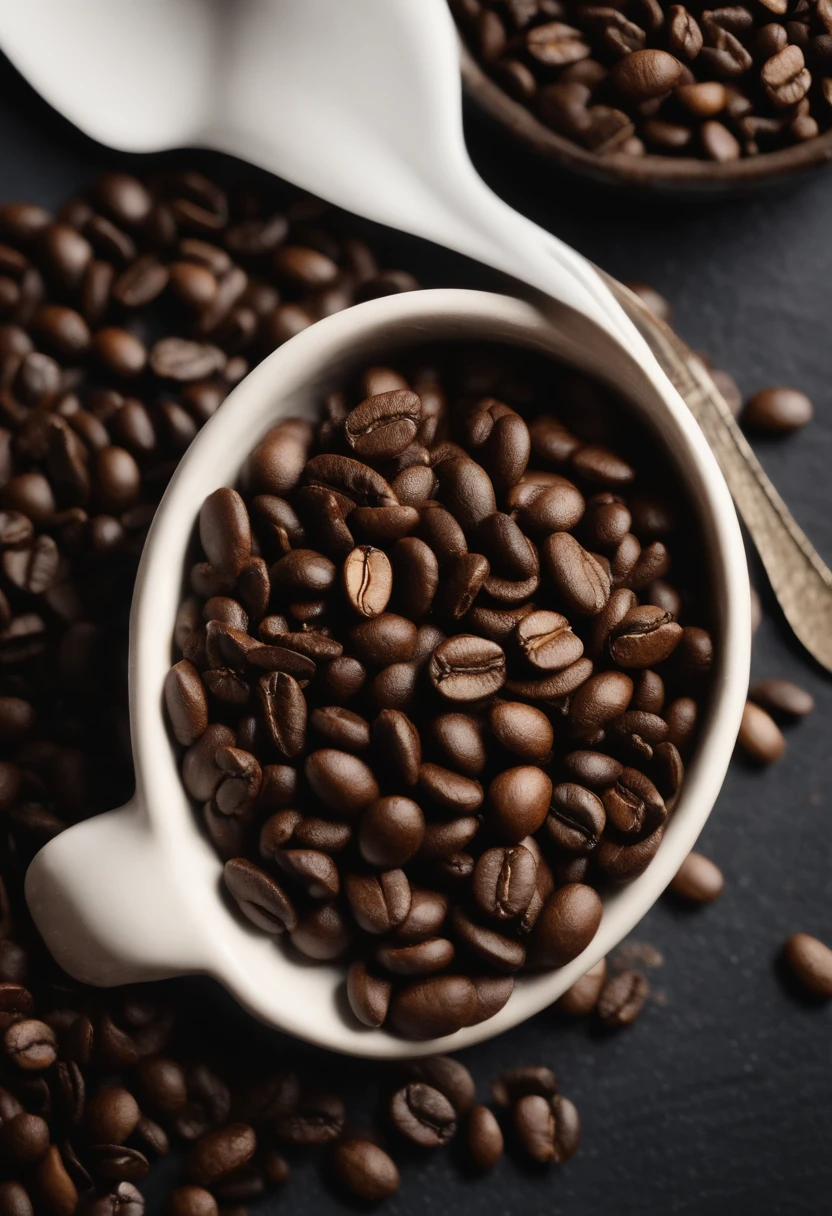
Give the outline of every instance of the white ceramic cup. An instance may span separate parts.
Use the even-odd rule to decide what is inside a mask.
[[[581,316],[553,305],[544,316],[527,302],[480,292],[446,289],[415,292],[372,301],[331,316],[293,338],[250,373],[198,435],[173,476],[149,532],[136,583],[131,619],[130,707],[137,790],[127,807],[80,822],[48,843],[34,859],[25,881],[29,907],[48,948],[68,973],[100,987],[198,972],[216,976],[252,1014],[281,1030],[334,1050],[370,1057],[405,1057],[461,1048],[505,1030],[549,1005],[632,929],[663,891],[699,835],[719,792],[736,737],[747,688],[750,647],[749,585],[743,545],[732,501],[713,456],[686,406],[658,368],[642,368],[614,339]],[[222,865],[205,836],[180,779],[177,751],[169,735],[162,708],[163,681],[171,663],[172,629],[182,593],[186,554],[202,500],[217,487],[234,484],[245,457],[268,428],[287,415],[317,416],[323,396],[361,364],[390,361],[391,351],[438,340],[505,342],[566,361],[611,384],[626,397],[673,462],[698,515],[713,588],[716,655],[712,694],[684,785],[656,857],[642,876],[606,899],[601,927],[585,952],[563,968],[518,978],[510,1001],[494,1018],[442,1039],[412,1044],[385,1030],[360,1028],[344,1009],[343,966],[304,963],[232,912],[220,893]]]

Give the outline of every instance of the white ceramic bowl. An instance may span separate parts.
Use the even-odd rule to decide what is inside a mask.
[[[432,290],[371,301],[321,321],[273,353],[238,386],[192,444],[173,477],[151,528],[137,578],[131,621],[130,698],[137,790],[127,807],[84,821],[55,838],[38,854],[27,875],[26,893],[37,926],[58,962],[78,980],[104,986],[190,973],[208,973],[224,984],[249,1011],[273,1026],[328,1048],[369,1057],[404,1057],[460,1048],[500,1033],[547,1006],[632,929],[668,884],[703,827],[719,792],[737,733],[747,685],[750,647],[749,587],[742,539],[729,493],[711,453],[684,403],[657,367],[643,368],[605,332],[565,309],[544,316],[532,306],[507,297],[461,290]],[[508,1004],[493,1018],[443,1039],[412,1044],[386,1031],[360,1028],[343,1015],[342,966],[295,962],[271,939],[234,916],[220,895],[221,864],[204,835],[180,780],[177,759],[162,712],[163,681],[170,665],[172,630],[180,598],[186,551],[202,501],[217,487],[234,484],[246,455],[269,427],[286,415],[316,416],[322,396],[359,365],[389,359],[391,350],[438,339],[498,341],[555,356],[609,382],[623,394],[671,454],[700,519],[714,593],[716,660],[710,704],[678,803],[655,859],[641,877],[606,899],[602,924],[586,952],[561,969],[519,978]]]

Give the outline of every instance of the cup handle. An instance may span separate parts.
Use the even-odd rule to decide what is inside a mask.
[[[188,910],[176,893],[172,875],[151,830],[144,810],[136,798],[120,809],[87,819],[60,834],[39,851],[28,869],[25,884],[26,897],[33,919],[50,952],[65,971],[81,982],[102,987],[162,979],[206,969],[198,933]]]

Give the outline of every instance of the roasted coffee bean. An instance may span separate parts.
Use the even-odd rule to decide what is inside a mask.
[[[473,1107],[468,1113],[465,1126],[466,1147],[470,1161],[478,1170],[485,1171],[494,1168],[502,1156],[504,1147],[504,1139],[499,1123],[489,1108],[479,1105]]]
[[[591,968],[558,999],[557,1008],[571,1017],[579,1018],[587,1016],[595,1010],[607,976],[607,966],[605,958]]]
[[[489,969],[504,973],[511,973],[519,970],[524,966],[526,959],[526,949],[524,944],[509,936],[474,920],[463,907],[458,905],[453,910],[451,918],[454,935],[458,943],[463,949],[486,965]]]
[[[444,1094],[430,1085],[422,1082],[412,1082],[395,1092],[390,1101],[390,1116],[394,1126],[400,1135],[421,1147],[434,1148],[448,1143],[457,1131],[457,1112]]]
[[[344,1127],[345,1115],[343,1102],[336,1094],[324,1089],[304,1087],[292,1109],[279,1115],[272,1123],[272,1129],[278,1139],[295,1146],[309,1146],[325,1144],[338,1139],[341,1135]]]
[[[603,988],[596,1007],[599,1016],[606,1026],[617,1028],[632,1024],[640,1014],[648,998],[650,990],[649,983],[644,975],[638,971],[628,970],[608,979]]]
[[[548,1067],[542,1065],[514,1067],[503,1072],[496,1078],[491,1087],[493,1102],[499,1107],[505,1109],[517,1103],[522,1097],[533,1094],[549,1099],[558,1093],[558,1082],[555,1073]]]
[[[369,746],[371,734],[369,723],[359,715],[338,706],[315,708],[310,718],[310,726],[331,745],[342,750],[362,751]]]
[[[387,868],[402,866],[417,853],[424,839],[425,823],[421,808],[411,799],[400,796],[387,796],[373,801],[363,813],[359,826],[359,845],[363,858],[371,864]]]
[[[191,1152],[187,1161],[188,1175],[199,1185],[213,1185],[242,1167],[253,1157],[257,1142],[254,1129],[245,1124],[230,1124],[224,1128],[208,1133],[200,1139]]]
[[[582,883],[572,883],[560,888],[549,897],[544,906],[531,934],[532,961],[538,966],[559,967],[570,961],[582,952],[594,937],[600,922],[603,908],[600,899],[594,889]]]
[[[691,852],[685,859],[669,886],[669,890],[686,901],[697,904],[709,903],[718,898],[724,888],[724,878],[718,867],[708,858],[698,852]]]
[[[609,824],[621,835],[639,838],[650,835],[663,825],[667,815],[667,810],[663,800],[653,784],[637,769],[625,767],[614,784],[601,795]]]
[[[441,758],[459,773],[469,777],[474,777],[482,771],[486,762],[486,752],[485,743],[478,722],[469,715],[461,713],[446,713],[435,716],[429,723],[428,734],[431,741],[441,754]],[[429,784],[438,788],[438,781],[429,779]],[[438,766],[430,766],[431,771]]]
[[[3,1049],[8,1059],[19,1069],[25,1072],[38,1072],[50,1068],[56,1059],[57,1049],[55,1034],[48,1025],[35,1019],[24,1019],[8,1025],[3,1037]]]
[[[748,399],[741,416],[742,423],[750,429],[763,434],[778,435],[790,434],[810,422],[813,416],[812,402],[805,394],[793,388],[781,387],[761,390]],[[802,60],[802,54],[797,47],[791,46],[782,50],[781,55],[797,53]]]
[[[343,957],[351,945],[349,927],[336,903],[328,902],[317,906],[299,919],[296,927],[291,933],[292,944],[306,957],[320,961],[329,961]]]
[[[409,911],[403,922],[395,929],[395,936],[406,941],[417,941],[436,934],[443,924],[447,915],[449,904],[448,897],[441,892],[428,889],[413,883],[411,887],[411,902]]]
[[[187,1185],[176,1188],[172,1191],[168,1201],[167,1216],[219,1216],[219,1210],[216,1199],[209,1191],[201,1187]]]
[[[489,785],[487,796],[488,822],[497,836],[511,843],[518,843],[526,836],[531,835],[541,827],[547,815],[552,791],[552,781],[541,768],[534,766],[519,766],[502,771]]]
[[[592,789],[603,790],[614,784],[622,772],[623,766],[619,761],[600,752],[579,750],[567,754],[563,760],[564,771],[570,780]]]
[[[778,715],[789,718],[802,718],[813,712],[815,705],[814,698],[804,689],[790,680],[770,678],[756,682],[749,691],[749,699],[771,714]]]
[[[472,888],[475,901],[482,912],[497,919],[511,919],[521,914],[528,907],[535,890],[537,871],[536,857],[521,845],[513,847],[497,847],[486,850],[479,858],[474,871]]]
[[[434,607],[440,618],[450,623],[456,623],[467,613],[487,579],[490,569],[488,560],[482,554],[468,553],[453,556],[446,562],[434,601]]]
[[[497,510],[494,488],[486,471],[473,460],[466,458],[456,458],[444,461],[435,468],[440,483],[439,497],[448,510],[452,512],[464,531],[471,529]]]
[[[360,661],[369,666],[385,667],[394,664],[411,661],[415,651],[417,630],[415,624],[404,616],[385,612],[354,627],[349,633],[351,648]]]
[[[391,595],[393,584],[393,574],[390,562],[383,550],[366,545],[353,549],[344,562],[343,571],[344,586],[349,603],[355,612],[364,617],[373,618],[384,612]]]
[[[625,673],[614,671],[606,671],[592,676],[581,685],[572,697],[569,708],[569,719],[579,730],[592,731],[604,727],[607,723],[620,716],[628,708],[633,692],[633,681]]]
[[[406,537],[397,541],[392,552],[393,573],[396,602],[411,618],[418,620],[430,610],[439,584],[439,567],[435,554],[425,542],[416,537]]]
[[[418,943],[412,944],[394,944],[380,946],[375,952],[376,961],[387,971],[395,975],[409,976],[418,975],[426,975],[445,970],[453,960],[455,952],[452,942],[445,938],[428,938]]]
[[[0,1213],[4,1216],[34,1216],[34,1208],[30,1197],[27,1191],[21,1183],[14,1181],[2,1181],[0,1185]]]
[[[201,736],[208,725],[208,707],[204,689],[198,673],[191,663],[183,659],[171,668],[165,680],[165,701],[167,710],[175,736],[179,742],[185,745],[191,744]]]
[[[45,1155],[50,1145],[50,1136],[49,1127],[45,1120],[39,1116],[24,1111],[5,1121],[0,1132],[0,1145],[5,1156],[16,1170],[24,1170],[33,1165]]]
[[[218,489],[206,499],[200,511],[199,522],[200,539],[206,558],[221,577],[226,577],[233,581],[248,561],[251,553],[251,531],[249,517],[243,500],[236,491],[228,489]]]
[[[497,702],[490,711],[489,724],[494,737],[501,745],[520,759],[535,762],[541,762],[547,759],[552,749],[554,734],[550,721],[542,711],[520,702]]]
[[[369,397],[350,412],[345,421],[345,433],[347,441],[361,459],[372,461],[390,459],[399,455],[415,438],[421,414],[421,402],[416,394],[405,389],[399,389]]]
[[[765,709],[751,701],[747,701],[743,713],[737,742],[748,758],[761,765],[767,765],[781,759],[786,747],[786,742],[780,729]]]
[[[597,558],[585,550],[568,532],[555,532],[543,543],[541,551],[544,565],[555,587],[556,594],[568,611],[582,615],[595,616],[605,607],[610,595],[609,576]]]
[[[574,1105],[567,1099],[557,1094],[550,1099],[537,1094],[527,1094],[518,1100],[513,1109],[513,1122],[519,1145],[526,1156],[540,1164],[561,1164],[570,1159],[577,1150],[580,1139],[580,1120]]]
[[[430,548],[440,563],[467,552],[467,544],[464,533],[457,519],[447,510],[439,504],[425,503],[420,512],[420,520],[419,533],[421,538]]]
[[[353,916],[360,927],[371,934],[383,934],[400,925],[406,920],[411,908],[412,893],[407,877],[401,869],[385,870],[378,875],[350,874],[345,878],[345,891]]]
[[[447,1098],[458,1115],[470,1110],[475,1100],[475,1084],[472,1075],[462,1063],[453,1057],[447,1056],[433,1056],[410,1062],[407,1066],[407,1075],[410,1080],[421,1082],[437,1090]]]
[[[566,618],[557,613],[541,610],[528,613],[519,621],[514,634],[518,648],[524,659],[534,668],[541,671],[560,671],[577,661],[583,653],[583,642],[573,632]]]
[[[348,1138],[339,1143],[333,1152],[332,1167],[336,1178],[349,1194],[364,1202],[376,1203],[396,1193],[400,1185],[399,1171],[391,1158],[382,1148],[368,1140]]]
[[[373,1028],[379,1028],[386,1019],[392,991],[392,984],[389,978],[371,972],[363,962],[357,961],[351,965],[347,974],[346,987],[347,997],[351,1010],[361,1024]]]
[[[630,610],[619,625],[611,631],[608,644],[612,658],[617,665],[626,668],[639,668],[652,667],[668,658],[682,639],[683,630],[666,611],[649,605],[644,605]]]
[[[808,995],[817,999],[826,1000],[832,999],[832,951],[822,942],[816,938],[804,933],[796,933],[788,938],[783,949],[783,959],[790,973]]]
[[[242,857],[226,861],[224,872],[225,883],[245,916],[260,928],[270,933],[292,932],[297,926],[297,915],[289,898],[280,886],[263,870]]]
[[[421,743],[418,731],[406,714],[396,709],[386,709],[381,711],[374,721],[372,727],[372,736],[381,760],[408,786],[414,786],[418,780],[421,761]]]
[[[419,778],[420,789],[426,800],[430,801],[437,809],[446,814],[459,815],[471,814],[479,808],[483,800],[482,784],[453,771],[431,763],[425,763],[420,767]]]
[[[363,761],[347,752],[331,748],[325,748],[311,753],[305,760],[305,773],[311,787],[318,798],[333,810],[342,815],[353,816],[378,797],[378,785],[372,772]]]
[[[655,855],[661,842],[664,829],[663,825],[650,835],[631,842],[604,836],[595,851],[594,859],[597,866],[612,881],[622,883],[631,881],[643,873]]]
[[[473,701],[491,695],[501,687],[505,680],[505,654],[500,646],[486,639],[470,634],[459,634],[440,643],[433,652],[428,669],[432,684],[440,695],[451,701]]]
[[[582,785],[571,783],[560,783],[553,788],[549,813],[546,822],[548,832],[555,845],[571,853],[586,853],[595,848],[605,827],[606,819],[604,804],[598,796]]]
[[[477,1016],[477,994],[473,982],[466,976],[449,974],[418,979],[396,989],[391,1003],[390,1020],[395,1030],[409,1038],[424,1039],[444,1036],[470,1024]]]

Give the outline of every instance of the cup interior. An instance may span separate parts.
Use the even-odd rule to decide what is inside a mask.
[[[194,442],[173,477],[152,525],[137,579],[131,622],[131,718],[139,800],[147,808],[150,829],[160,843],[165,869],[159,880],[175,884],[201,939],[195,955],[257,1018],[327,1048],[368,1057],[407,1057],[460,1048],[503,1032],[551,1003],[635,926],[670,881],[704,825],[721,785],[735,739],[747,685],[750,638],[747,574],[741,537],[730,496],[703,437],[680,398],[655,370],[640,367],[616,341],[584,318],[552,304],[546,316],[527,303],[489,293],[442,289],[371,301],[319,322],[271,355],[236,388]],[[391,360],[391,353],[436,342],[484,341],[517,347],[572,365],[616,389],[648,430],[683,486],[696,519],[712,594],[711,618],[717,654],[711,692],[694,757],[656,857],[642,876],[605,899],[603,921],[589,949],[564,968],[518,978],[509,1002],[494,1018],[441,1040],[413,1043],[385,1031],[360,1028],[344,1007],[342,966],[305,962],[234,915],[221,893],[222,864],[205,835],[180,779],[177,752],[168,733],[162,707],[162,686],[172,660],[172,631],[182,592],[186,557],[201,503],[216,487],[235,484],[245,457],[271,425],[290,415],[317,418],[324,394],[341,386],[359,366]]]

